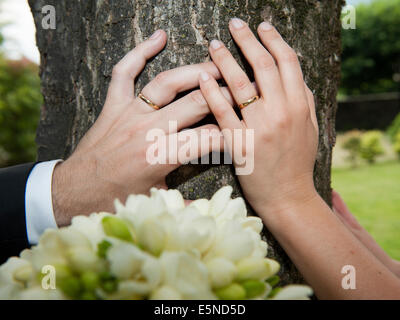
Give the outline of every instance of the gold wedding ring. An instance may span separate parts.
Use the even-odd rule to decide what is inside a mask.
[[[259,96],[257,95],[244,102],[240,104],[239,103],[239,108],[242,109],[246,107],[252,103],[258,100],[259,98]]]
[[[147,104],[153,108],[153,109],[158,110],[161,108],[156,104],[154,103],[146,97],[141,93],[140,94],[139,92],[138,97],[141,99]]]

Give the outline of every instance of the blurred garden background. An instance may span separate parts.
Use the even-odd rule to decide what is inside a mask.
[[[394,258],[400,260],[400,0],[348,0],[347,4],[356,6],[356,29],[342,29],[343,54],[342,59],[342,79],[338,98],[339,106],[337,114],[337,141],[333,155],[332,185],[342,196],[352,212],[383,248]],[[35,134],[42,98],[38,73],[39,60],[34,38],[34,26],[26,0],[0,0],[0,167],[36,160]]]
[[[400,0],[375,0],[371,1],[348,1],[348,4],[356,4],[356,29],[342,29],[342,68],[341,85],[338,97],[339,104],[336,121],[337,139],[333,154],[332,187],[342,195],[350,210],[392,258],[400,260]]]

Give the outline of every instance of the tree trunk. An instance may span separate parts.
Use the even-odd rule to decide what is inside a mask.
[[[323,198],[330,204],[330,179],[331,153],[335,140],[335,126],[336,96],[339,77],[340,35],[340,16],[342,0],[307,0],[303,1],[283,0],[176,0],[172,1],[140,0],[74,0],[29,0],[37,30],[37,41],[41,56],[41,68],[42,90],[45,100],[37,133],[39,160],[66,158],[74,150],[80,139],[94,122],[104,103],[112,68],[124,54],[160,27],[168,32],[168,43],[166,49],[149,63],[136,82],[137,92],[159,72],[186,64],[193,64],[209,60],[207,45],[214,37],[222,40],[251,75],[250,68],[238,51],[232,40],[227,27],[229,19],[236,16],[248,22],[253,31],[262,20],[270,20],[299,55],[306,82],[315,94],[320,134],[320,141],[315,172],[315,184]],[[241,191],[231,165],[186,165],[171,173],[167,179],[169,187],[179,189],[187,199],[208,198],[221,186],[228,184],[234,187],[234,196],[241,196]],[[280,275],[283,283],[303,282],[301,276],[267,229],[264,233],[269,245],[269,256],[276,258],[282,266]],[[56,30],[42,28],[42,7],[50,4],[56,8]]]

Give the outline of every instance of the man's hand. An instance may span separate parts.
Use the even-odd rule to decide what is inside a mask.
[[[96,122],[83,138],[72,155],[67,160],[56,167],[53,176],[52,196],[54,213],[58,226],[68,225],[72,217],[78,214],[87,214],[101,210],[112,210],[114,198],[119,198],[122,202],[130,193],[148,193],[152,186],[165,187],[165,178],[168,173],[177,168],[180,164],[151,165],[146,159],[146,152],[150,142],[146,142],[146,134],[151,129],[160,128],[168,135],[181,135],[180,130],[196,123],[209,113],[208,105],[198,89],[172,103],[177,93],[191,89],[198,86],[198,74],[204,70],[219,79],[220,73],[212,62],[181,67],[161,73],[142,90],[143,95],[159,106],[164,106],[161,110],[156,110],[139,98],[135,98],[133,81],[144,67],[147,60],[159,52],[166,43],[166,33],[159,29],[152,37],[139,45],[126,55],[113,69],[112,77],[104,107]],[[198,147],[203,154],[212,151],[207,136],[202,135]],[[216,125],[206,125],[191,130],[197,134],[204,128],[219,130]],[[177,121],[177,131],[169,131],[169,120]],[[231,99],[227,89],[224,89],[227,98]],[[202,146],[207,144],[207,150]]]

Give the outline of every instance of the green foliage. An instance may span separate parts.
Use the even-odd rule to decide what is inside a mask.
[[[353,167],[357,167],[358,163],[357,159],[360,153],[361,147],[361,139],[362,133],[357,130],[353,130],[348,132],[344,135],[344,140],[342,145],[343,149],[347,150],[349,155],[347,159],[348,159],[352,166]]]
[[[387,130],[387,133],[388,135],[391,139],[393,142],[395,139],[395,138],[400,131],[400,112],[395,118]]]
[[[400,161],[391,161],[393,162],[378,163],[372,166],[368,165],[360,165],[357,169],[349,168],[334,168],[332,171],[332,185],[334,189],[340,193],[351,211],[356,217],[362,226],[364,227],[392,258],[400,260],[400,239],[399,235],[400,225],[399,213],[400,209]]]
[[[360,156],[368,162],[370,163],[374,163],[376,159],[376,157],[383,154],[384,152],[381,141],[382,137],[382,133],[380,131],[374,130],[364,132],[361,137],[360,152]]]
[[[356,29],[342,30],[342,45],[343,49],[342,60],[342,79],[340,93],[346,95],[353,95],[369,93],[391,92],[398,90],[398,85],[394,82],[393,77],[395,73],[400,73],[400,0],[376,0],[369,4],[363,4],[356,7]]]
[[[400,130],[395,137],[394,143],[393,147],[395,152],[398,154],[398,155],[400,159]]]
[[[25,162],[34,161],[36,156],[35,134],[39,116],[40,107],[42,103],[42,96],[40,90],[40,81],[38,75],[38,69],[36,65],[26,60],[10,62],[0,53],[0,139],[0,165],[5,166]]]

